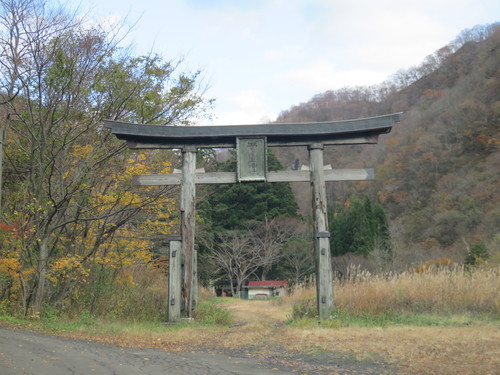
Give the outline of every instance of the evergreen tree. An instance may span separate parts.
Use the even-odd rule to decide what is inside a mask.
[[[489,254],[484,243],[481,242],[471,247],[464,261],[464,266],[465,264],[466,270],[482,264],[486,262],[489,258]]]
[[[244,229],[249,222],[263,222],[266,218],[270,219],[281,216],[298,217],[298,206],[290,186],[288,183],[247,182],[238,184],[223,184],[215,186],[208,199],[199,204],[199,211],[209,227],[214,231],[236,229]],[[220,163],[216,168],[220,171],[236,171],[237,163],[236,158],[234,157],[224,163]],[[275,171],[283,168],[273,153],[268,150],[268,170]]]
[[[376,241],[375,245],[388,252],[392,252],[392,244],[390,238],[390,234],[388,220],[385,211],[380,203],[377,201],[373,204],[372,211],[373,219],[375,226]]]
[[[362,200],[352,197],[347,201],[342,210],[330,213],[331,243],[332,256],[339,256],[348,253],[367,255],[377,247],[387,251],[391,251],[389,230],[387,219],[382,207],[377,201],[374,205],[366,195]]]

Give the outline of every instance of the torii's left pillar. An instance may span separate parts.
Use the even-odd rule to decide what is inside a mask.
[[[195,206],[196,200],[195,177],[197,148],[193,146],[185,146],[182,150],[182,173],[181,184],[180,225],[181,245],[184,262],[184,275],[182,289],[182,297],[184,301],[184,309],[185,315],[189,318],[193,318],[197,310],[197,277],[195,277],[195,271],[196,267],[195,262]]]
[[[168,286],[168,322],[176,322],[181,320],[181,308],[182,302],[181,303],[182,284],[182,245],[181,236],[178,234],[175,234],[167,236],[169,243],[169,263]]]

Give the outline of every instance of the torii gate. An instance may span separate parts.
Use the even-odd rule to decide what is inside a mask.
[[[197,306],[196,256],[194,247],[195,227],[195,184],[242,183],[250,181],[285,182],[310,182],[312,187],[318,315],[320,319],[329,319],[333,312],[333,282],[329,238],[325,181],[370,180],[374,178],[373,168],[336,170],[325,168],[323,160],[324,145],[376,144],[380,134],[389,133],[394,123],[401,120],[401,112],[382,116],[342,121],[246,125],[210,126],[167,126],[136,124],[105,120],[104,124],[120,139],[125,140],[130,149],[180,149],[182,153],[182,172],[176,174],[135,176],[134,180],[136,185],[181,185],[181,212],[180,235],[170,242],[170,259],[168,321],[180,320],[181,283],[185,287],[184,303],[187,316],[192,318]],[[267,172],[266,147],[281,147],[285,146],[308,146],[310,165],[308,170]],[[237,148],[238,162],[238,172],[222,172],[206,173],[196,171],[196,154],[198,148]],[[185,271],[184,281],[181,279],[179,252],[184,257]]]

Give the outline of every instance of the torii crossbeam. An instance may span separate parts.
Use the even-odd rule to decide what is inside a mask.
[[[248,125],[208,126],[165,126],[136,124],[107,120],[103,123],[120,139],[125,140],[131,149],[181,149],[183,157],[181,173],[168,175],[135,176],[134,182],[139,185],[162,185],[181,184],[181,203],[180,248],[185,260],[185,308],[188,317],[192,317],[197,305],[196,292],[197,282],[194,275],[195,265],[194,237],[195,233],[195,185],[199,183],[231,183],[255,180],[271,182],[310,182],[312,186],[316,268],[317,280],[317,297],[318,315],[320,319],[330,319],[333,313],[333,286],[327,214],[325,181],[362,180],[374,179],[373,169],[335,170],[324,166],[323,159],[324,145],[374,144],[378,142],[379,135],[390,132],[394,123],[401,120],[401,112],[382,116],[342,121]],[[197,148],[234,148],[250,139],[255,140],[249,148],[241,151],[249,154],[245,157],[241,169],[249,176],[241,176],[241,173],[197,173],[195,164]],[[270,172],[259,170],[257,161],[266,159],[257,152],[260,140],[265,147],[308,146],[310,161],[309,169],[304,171],[286,171]],[[180,316],[180,280],[175,280],[169,275],[169,321],[176,321]]]

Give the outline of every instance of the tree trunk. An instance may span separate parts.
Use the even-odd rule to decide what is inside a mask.
[[[39,259],[37,269],[37,281],[35,289],[35,296],[33,306],[33,313],[36,314],[40,312],[41,310],[45,292],[46,276],[48,256],[48,238],[43,238],[39,243]]]
[[[22,295],[21,296],[22,298],[23,312],[25,316],[27,315],[28,307],[28,289],[23,276],[22,271],[21,269],[19,273],[19,278],[21,287],[21,291]]]
[[[242,281],[238,280],[237,285],[237,287],[235,293],[233,295],[234,298],[238,298],[240,297],[239,293],[241,289]]]
[[[235,290],[234,285],[232,279],[230,281],[231,285],[230,283],[232,295],[233,298],[235,298],[237,297],[237,290],[239,287],[239,283],[238,281],[237,286]]]
[[[263,268],[261,277],[261,281],[264,281],[268,280],[268,275],[271,269],[271,266],[269,265],[264,265]]]

